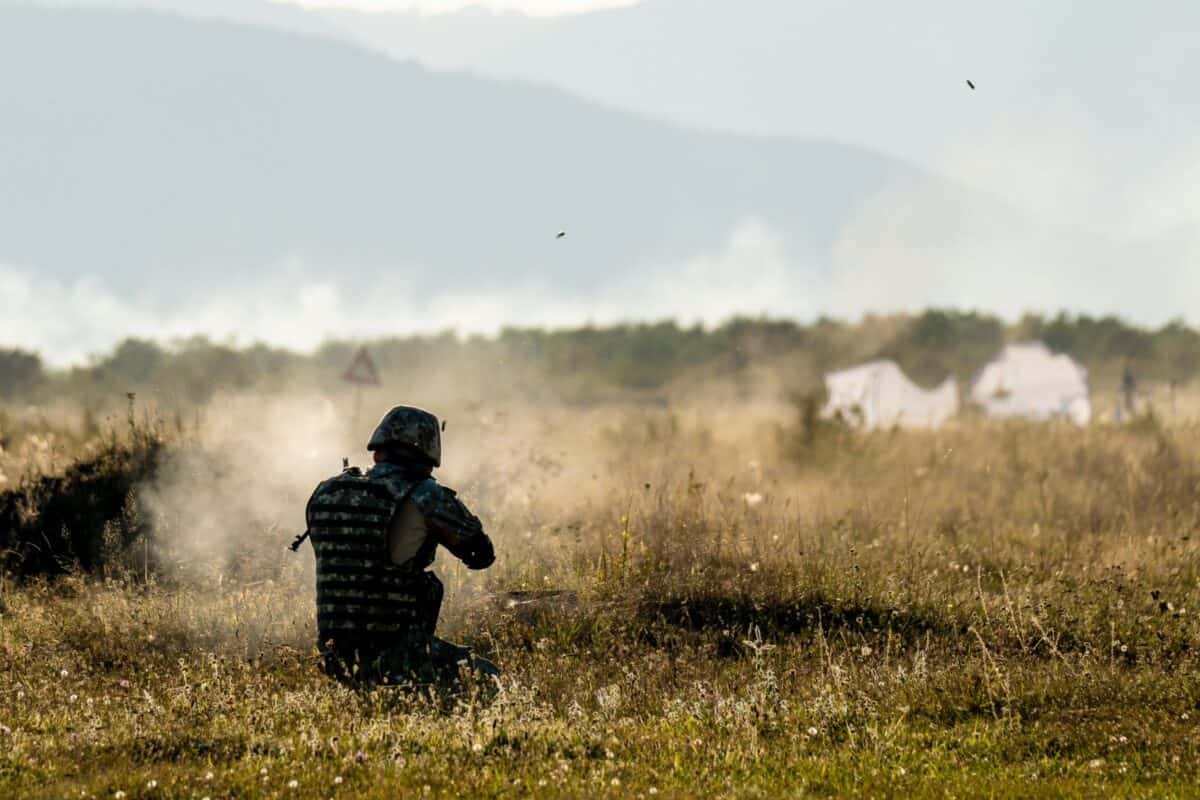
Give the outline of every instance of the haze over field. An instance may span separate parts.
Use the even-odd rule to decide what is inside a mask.
[[[453,14],[374,13],[238,0],[143,0],[172,14],[133,8],[133,0],[53,6],[0,1],[0,301],[0,344],[38,349],[54,362],[76,362],[128,335],[171,337],[199,332],[308,348],[328,337],[439,329],[489,332],[505,324],[568,324],[665,317],[713,322],[738,313],[811,317],[953,305],[1016,315],[1026,310],[1118,313],[1145,324],[1188,317],[1200,292],[1195,105],[1187,103],[1186,80],[1197,60],[1200,10],[1178,1],[1147,14],[1116,3],[1093,4],[1084,18],[1063,2],[971,9],[939,0],[863,12],[833,3],[648,1],[628,8],[544,18],[469,9]]]

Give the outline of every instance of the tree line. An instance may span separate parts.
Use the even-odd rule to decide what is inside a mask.
[[[917,315],[873,315],[851,322],[822,318],[809,323],[767,318],[735,318],[713,328],[670,321],[561,329],[507,328],[494,336],[459,336],[452,333],[381,338],[369,341],[330,341],[309,355],[260,344],[242,347],[198,337],[164,343],[130,338],[84,365],[59,370],[48,367],[39,354],[19,349],[0,349],[0,400],[8,404],[35,403],[66,397],[87,405],[151,388],[186,402],[203,402],[219,389],[267,389],[308,382],[328,385],[338,378],[360,346],[366,346],[383,374],[437,370],[501,371],[515,380],[549,382],[572,398],[607,392],[660,392],[695,378],[740,380],[769,368],[794,379],[782,383],[799,390],[826,371],[877,358],[893,358],[916,382],[932,385],[952,374],[965,383],[1008,342],[1042,340],[1053,350],[1071,355],[1089,369],[1093,388],[1115,386],[1127,370],[1141,382],[1185,384],[1200,375],[1200,332],[1179,321],[1156,328],[1137,327],[1114,317],[1060,314],[1049,318],[1030,314],[1011,324],[988,314],[933,309]]]

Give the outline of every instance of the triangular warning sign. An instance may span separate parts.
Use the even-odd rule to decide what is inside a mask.
[[[381,385],[378,371],[376,366],[365,347],[361,347],[357,352],[352,362],[341,378],[345,381],[353,384],[362,385],[377,386]]]

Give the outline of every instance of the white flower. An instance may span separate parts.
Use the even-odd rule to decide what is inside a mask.
[[[290,789],[294,789],[298,788],[299,784],[298,780],[293,779],[288,781],[287,786]]]
[[[764,495],[757,492],[748,492],[743,495],[743,500],[747,506],[752,508],[761,504],[764,499]]]
[[[68,670],[64,669],[62,669],[59,674],[61,678],[67,678],[69,674]]]
[[[126,797],[126,793],[121,790],[117,790],[114,794],[115,800],[122,800]]]
[[[613,779],[612,777],[611,782],[610,782],[612,786],[617,787],[621,785],[621,782],[619,778],[615,777]]]
[[[860,648],[860,654],[864,657],[870,656],[873,652],[873,649],[869,646],[865,645]]]
[[[819,730],[815,727],[809,727],[807,730],[808,735],[814,737],[819,734]]]
[[[157,781],[151,778],[146,785],[147,789],[154,790],[157,786]]]
[[[344,782],[342,781],[344,780],[342,776],[339,775],[335,777],[333,781],[335,785],[340,785]]]
[[[214,773],[210,771],[205,774],[204,779],[206,781],[212,781],[214,778]]]

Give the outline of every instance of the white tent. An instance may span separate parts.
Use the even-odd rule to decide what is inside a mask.
[[[1019,417],[1036,420],[1066,418],[1079,425],[1086,425],[1091,417],[1087,370],[1068,356],[1054,354],[1041,342],[1008,346],[980,372],[973,385],[970,394],[972,401],[983,407],[988,415],[996,417]]]
[[[952,376],[934,391],[926,391],[910,381],[894,362],[881,360],[826,375],[825,382],[829,401],[822,413],[826,418],[841,414],[844,419],[868,429],[895,426],[937,428],[957,412],[959,403],[956,383]]]

